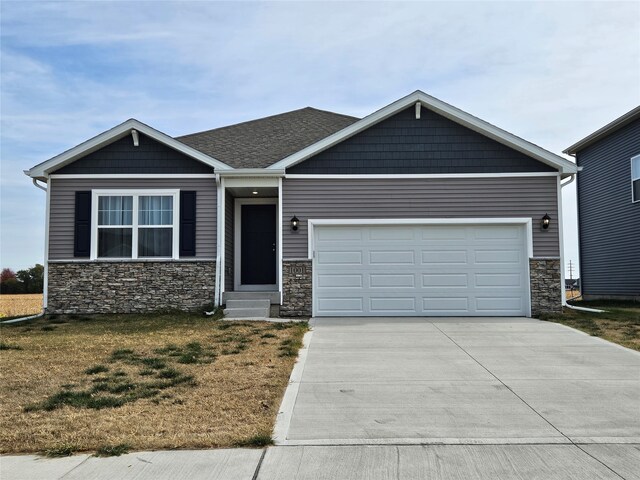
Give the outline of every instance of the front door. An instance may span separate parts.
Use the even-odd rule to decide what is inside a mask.
[[[276,204],[243,204],[241,210],[241,285],[276,285]]]

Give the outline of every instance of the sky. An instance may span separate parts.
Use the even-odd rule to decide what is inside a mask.
[[[0,266],[20,269],[43,261],[45,195],[22,172],[132,117],[174,137],[308,106],[362,117],[418,89],[556,153],[640,104],[640,2],[311,2],[69,1],[65,2],[1,1],[0,8]],[[563,189],[565,261],[578,262],[575,189],[575,183]]]

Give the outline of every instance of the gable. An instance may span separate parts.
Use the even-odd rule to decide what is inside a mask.
[[[416,119],[415,108],[411,106],[325,150],[299,163],[287,168],[287,174],[419,174],[553,172],[557,170],[550,166],[436,113],[427,108],[422,108],[420,119]]]
[[[144,134],[139,133],[139,146],[134,146],[131,135],[126,135],[121,138],[66,165],[55,171],[56,174],[180,174],[213,173],[213,168],[170,147]]]

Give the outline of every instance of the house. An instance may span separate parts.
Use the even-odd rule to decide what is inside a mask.
[[[283,316],[528,316],[560,309],[563,301],[561,180],[578,173],[573,163],[422,92],[417,91],[361,119],[309,108],[175,138],[132,119],[26,171],[37,186],[46,183],[46,279],[45,307],[48,312],[142,312],[170,308],[195,309],[206,303],[225,304],[228,300],[253,295],[279,305]]]
[[[565,153],[575,156],[581,171],[577,185],[580,262],[581,289],[584,300],[603,299],[640,300],[640,105],[566,149]]]

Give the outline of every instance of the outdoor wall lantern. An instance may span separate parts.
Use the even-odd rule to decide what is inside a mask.
[[[546,214],[542,217],[541,221],[541,225],[542,229],[548,229],[550,225],[551,217],[547,214]]]
[[[299,220],[295,215],[291,218],[290,223],[291,221],[291,227],[293,231],[297,231],[298,229],[299,224]]]

